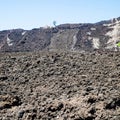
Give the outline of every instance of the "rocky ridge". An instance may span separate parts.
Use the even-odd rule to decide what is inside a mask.
[[[0,31],[0,51],[3,52],[15,52],[20,51],[18,52],[33,51],[38,51],[43,50],[52,51],[57,50],[76,51],[90,51],[95,49],[104,50],[118,51],[119,49],[116,45],[116,43],[120,41],[120,16],[119,18],[115,18],[107,21],[103,21],[93,24],[69,24],[65,24],[59,25],[55,27],[43,27],[30,30],[17,29]]]

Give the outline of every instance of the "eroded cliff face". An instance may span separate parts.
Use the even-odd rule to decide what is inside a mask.
[[[106,36],[109,36],[110,38],[107,43],[107,47],[108,49],[111,48],[115,47],[116,49],[117,45],[116,47],[116,43],[120,41],[120,20],[116,19],[115,19],[111,22],[113,23],[107,24],[106,25],[107,27],[112,29],[112,30],[107,32]]]
[[[4,52],[10,51],[8,52],[15,51],[31,51],[48,50],[50,51],[57,50],[73,51],[90,50],[88,51],[96,49],[103,50],[119,50],[119,49],[116,44],[116,43],[120,41],[120,18],[114,18],[114,19],[106,21],[99,22],[94,24],[67,24],[59,25],[55,27],[49,28],[41,28],[29,30],[17,29],[2,31],[0,33],[0,51],[6,51]]]

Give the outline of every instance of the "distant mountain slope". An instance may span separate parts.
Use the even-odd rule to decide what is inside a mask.
[[[119,18],[115,18],[107,21],[103,21],[93,24],[65,24],[59,25],[55,27],[49,28],[51,27],[45,28],[41,28],[29,30],[17,29],[0,31],[0,51],[8,52],[15,51],[31,51],[48,50],[52,51],[53,50],[77,51],[84,50],[92,50],[96,49],[105,50],[117,50],[120,48],[117,48],[116,43],[120,41],[120,16]]]

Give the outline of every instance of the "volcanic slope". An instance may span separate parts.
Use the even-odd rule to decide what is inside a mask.
[[[23,52],[30,51],[28,52],[38,51],[42,51],[46,50],[51,51],[57,50],[74,51],[92,51],[96,49],[98,50],[115,51],[120,51],[120,47],[117,46],[117,45],[120,41],[120,17],[116,18],[114,18],[110,20],[103,21],[95,23],[90,23],[70,24],[62,24],[55,27],[50,27],[50,26],[46,28],[46,27],[35,28],[31,30],[16,29],[0,31],[0,52]]]

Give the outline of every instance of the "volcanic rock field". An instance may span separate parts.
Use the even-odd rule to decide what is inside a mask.
[[[4,53],[0,53],[0,120],[120,120],[120,52],[114,52],[97,51],[89,52],[68,52],[56,51],[54,52],[42,51],[40,52],[28,52]]]

